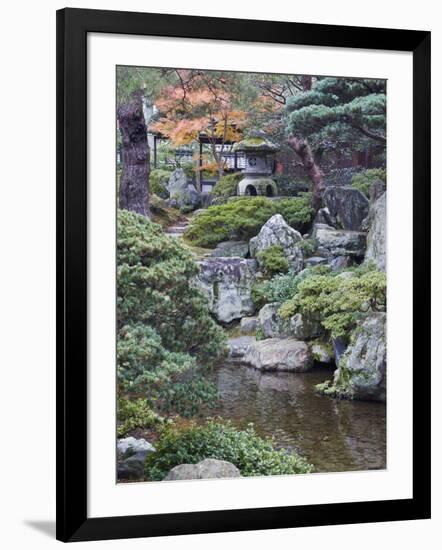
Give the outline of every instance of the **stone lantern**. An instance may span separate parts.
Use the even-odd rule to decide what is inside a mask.
[[[244,153],[246,166],[243,171],[244,177],[238,184],[238,190],[237,194],[241,196],[248,195],[254,195],[275,196],[279,193],[275,182],[271,177],[274,167],[274,157],[279,147],[267,140],[264,134],[260,133],[256,133],[235,144],[233,148],[234,152],[240,152]]]

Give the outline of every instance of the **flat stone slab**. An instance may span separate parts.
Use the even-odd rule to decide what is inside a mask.
[[[251,366],[262,371],[275,371],[306,372],[313,366],[312,356],[309,346],[303,341],[290,338],[283,339],[277,338],[270,338],[252,343],[242,359],[243,363]]]

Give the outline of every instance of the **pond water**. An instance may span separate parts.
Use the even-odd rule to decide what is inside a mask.
[[[221,396],[220,406],[210,413],[230,420],[238,427],[246,427],[248,423],[253,423],[257,433],[262,436],[273,436],[276,446],[297,451],[313,463],[317,472],[381,469],[386,468],[386,408],[383,403],[336,400],[318,395],[314,388],[315,384],[332,377],[332,369],[318,367],[307,373],[263,373],[251,368],[234,364],[227,364],[214,371],[214,379]]]

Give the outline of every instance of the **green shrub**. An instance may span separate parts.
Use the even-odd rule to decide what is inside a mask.
[[[349,273],[331,272],[307,277],[298,284],[295,295],[283,304],[279,310],[282,317],[287,319],[296,313],[314,313],[320,316],[323,326],[330,332],[332,337],[346,336],[355,328],[357,320],[366,312],[385,310],[386,306],[386,273],[374,269],[372,265],[363,266],[350,270],[345,270]]]
[[[169,171],[162,169],[154,169],[150,171],[149,180],[149,187],[150,193],[157,195],[159,197],[164,199],[169,197],[169,193],[166,188],[171,174]]]
[[[298,197],[283,199],[279,201],[273,201],[275,208],[275,214],[277,213],[281,214],[287,223],[292,227],[303,233],[306,227],[312,219],[314,212],[311,206],[311,193],[301,193]]]
[[[166,399],[168,385],[201,377],[206,363],[211,364],[225,355],[224,333],[209,315],[206,298],[191,282],[198,270],[190,251],[176,239],[166,236],[158,225],[135,213],[122,210],[118,212],[117,258],[117,361],[119,381],[126,390],[146,392],[150,403],[161,402]]]
[[[257,253],[257,259],[263,267],[266,275],[271,276],[280,273],[286,273],[289,268],[289,264],[287,259],[284,254],[284,251],[282,247],[278,245],[274,245],[267,248]]]
[[[282,303],[291,299],[296,293],[299,283],[307,277],[316,274],[326,273],[330,271],[330,267],[326,266],[316,266],[304,270],[297,275],[289,274],[275,275],[272,279],[254,284],[252,291],[252,297],[257,307],[261,307],[267,303],[273,303],[277,302]]]
[[[247,240],[258,234],[261,228],[269,218],[278,213],[282,215],[288,224],[300,230],[311,221],[313,211],[310,206],[310,196],[306,194],[301,197],[273,201],[263,197],[239,197],[224,204],[210,207],[193,219],[186,232],[186,237],[198,246],[205,247],[215,246],[220,242],[227,240]]]
[[[236,173],[228,174],[221,177],[213,188],[211,192],[214,195],[218,197],[229,197],[237,195],[237,188],[238,184],[244,177],[241,171]]]
[[[368,197],[369,197],[370,187],[375,181],[380,180],[386,183],[386,170],[379,168],[375,168],[373,169],[368,169],[364,171],[354,174],[352,178],[351,185],[358,189]]]
[[[305,459],[296,454],[292,454],[285,450],[275,450],[271,440],[260,438],[251,426],[244,430],[238,430],[229,423],[224,424],[213,421],[209,421],[205,426],[194,425],[187,429],[181,431],[174,427],[166,427],[162,432],[160,439],[156,444],[157,451],[149,455],[146,461],[145,472],[147,480],[162,480],[173,467],[183,463],[194,464],[208,458],[230,461],[240,470],[242,476],[255,476],[309,473],[314,468]]]
[[[144,429],[159,426],[162,422],[162,418],[156,413],[152,409],[145,398],[139,398],[132,400],[125,397],[120,397],[118,400],[117,411],[118,424],[117,433],[120,438],[132,430],[138,428]]]
[[[155,328],[143,323],[129,323],[119,328],[117,336],[117,368],[118,378],[129,391],[148,391],[151,399],[158,398],[160,389],[166,384],[172,383],[174,376],[197,369],[196,357],[184,352],[171,351],[165,347],[165,343]]]
[[[304,256],[305,257],[309,257],[313,255],[317,247],[315,242],[314,239],[304,239],[298,242],[299,249],[300,247],[303,252]]]
[[[202,410],[203,406],[213,408],[218,402],[219,395],[216,385],[209,381],[203,378],[196,379],[192,379],[170,384],[164,387],[163,391],[160,392],[160,398],[157,403],[161,413],[175,413],[185,417],[190,417],[198,415]],[[207,375],[207,368],[204,374]]]

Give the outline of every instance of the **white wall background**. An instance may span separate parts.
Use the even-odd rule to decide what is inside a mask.
[[[303,3],[274,0],[269,3],[225,1],[219,3],[200,0],[150,2],[141,0],[62,2],[50,0],[44,3],[24,1],[2,5],[1,59],[0,204],[1,265],[0,270],[0,417],[2,425],[0,459],[0,539],[2,547],[12,550],[21,548],[50,549],[54,547],[55,473],[55,90],[55,10],[64,6],[217,16],[253,18],[319,23],[423,29],[433,31],[433,199],[434,220],[433,253],[433,340],[438,342],[442,328],[438,311],[442,307],[440,246],[441,224],[437,217],[442,198],[438,161],[442,147],[442,138],[438,126],[442,123],[440,93],[442,86],[442,20],[439,0],[388,2],[377,0],[362,3],[351,0],[317,0]],[[433,519],[425,521],[296,529],[152,539],[148,543],[151,549],[212,549],[248,547],[263,548],[271,546],[307,548],[326,547],[331,550],[386,548],[393,546],[405,550],[421,547],[431,550],[439,547],[442,536],[441,414],[442,408],[438,389],[442,386],[440,355],[433,354],[433,419]],[[95,543],[96,547],[115,548],[145,548],[146,539],[130,541],[109,541]]]

